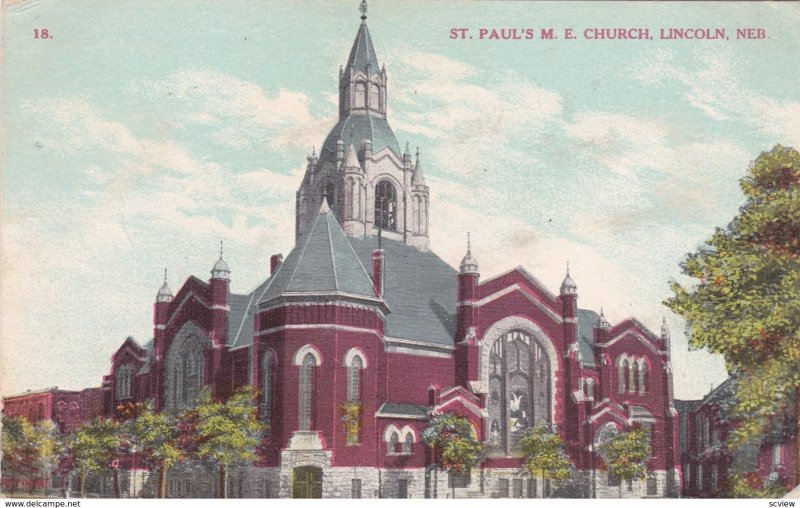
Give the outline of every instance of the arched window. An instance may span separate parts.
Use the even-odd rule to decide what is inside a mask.
[[[353,356],[353,357],[348,366],[348,400],[353,401],[358,401],[361,399],[360,395],[360,391],[361,381],[360,383],[361,370],[363,367],[363,362],[360,356]]]
[[[630,375],[630,380],[629,391],[632,393],[638,393],[639,374],[640,376],[639,366],[639,362],[635,360],[632,363]]]
[[[375,199],[375,226],[384,230],[397,231],[397,196],[395,188],[389,181],[384,180],[379,182],[376,188]]]
[[[369,96],[370,104],[370,108],[374,110],[380,110],[381,103],[380,92],[380,87],[376,84],[372,84],[370,87],[370,98]]]
[[[364,108],[366,105],[366,90],[365,83],[361,82],[357,82],[355,86],[355,93],[354,108]]]
[[[412,454],[413,450],[414,442],[414,437],[412,433],[408,432],[405,436],[402,446],[401,453],[406,454]]]
[[[639,390],[641,394],[647,393],[649,388],[648,385],[649,381],[648,376],[648,364],[642,360],[640,367],[639,374]]]
[[[193,405],[203,386],[204,350],[205,339],[198,334],[190,332],[186,334],[179,334],[170,348],[167,357],[167,381],[166,406],[171,409],[185,409]]]
[[[538,421],[550,423],[550,366],[548,358],[544,350],[537,341],[522,331],[511,331],[498,338],[491,346],[489,358],[488,398],[489,426],[487,441],[489,451],[497,455],[508,455],[519,450],[520,439],[525,430]]]
[[[388,443],[388,453],[392,454],[396,454],[401,453],[402,449],[400,443],[399,433],[395,431],[392,433]]]
[[[122,399],[131,397],[131,393],[132,369],[131,365],[127,364],[117,368],[115,376],[115,391],[116,399]]]
[[[299,391],[299,430],[311,430],[312,426],[312,410],[314,386],[314,367],[316,367],[316,357],[309,351],[304,357],[300,368]]]
[[[271,420],[273,395],[273,383],[274,361],[271,353],[268,351],[264,353],[261,364],[261,380],[262,400],[261,413],[263,421],[269,424]]]
[[[420,216],[421,214],[420,223],[420,234],[427,234],[428,224],[428,202],[427,198],[423,196],[420,203]]]
[[[618,378],[619,388],[619,393],[625,393],[628,391],[629,371],[629,363],[627,359],[623,359],[619,365],[619,374]]]

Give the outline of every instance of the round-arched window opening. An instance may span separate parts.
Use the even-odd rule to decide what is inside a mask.
[[[376,185],[375,200],[375,224],[377,228],[392,231],[397,231],[397,194],[394,186],[389,181],[383,180]]]

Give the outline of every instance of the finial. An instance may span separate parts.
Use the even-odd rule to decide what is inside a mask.
[[[410,155],[410,146],[408,140],[406,143],[405,153]]]
[[[600,312],[600,316],[603,317],[604,317],[604,313],[603,308],[601,305]]]
[[[471,253],[471,237],[470,232],[467,232],[467,240],[468,244],[467,249],[467,255],[470,255]]]
[[[569,262],[567,259],[566,264],[566,275],[569,276]]]
[[[220,259],[222,259],[223,255],[223,240],[220,240]]]
[[[366,0],[362,0],[359,7],[359,11],[361,12],[361,19],[366,21],[367,17],[367,12],[368,8]]]
[[[167,269],[165,266],[164,273],[164,283],[167,283]]]
[[[312,146],[312,152],[311,156],[313,157],[317,157],[316,156],[315,146]]]

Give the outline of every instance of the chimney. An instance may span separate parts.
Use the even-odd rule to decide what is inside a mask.
[[[271,256],[270,261],[270,269],[271,267],[270,274],[273,275],[283,262],[283,255],[281,254],[276,254]]]
[[[381,249],[375,249],[372,254],[372,281],[376,296],[382,297],[384,288],[384,251]]]

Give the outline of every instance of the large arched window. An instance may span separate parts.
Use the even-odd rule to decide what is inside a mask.
[[[370,104],[370,108],[374,110],[380,110],[380,87],[376,84],[372,84],[370,87],[370,98],[369,96]]]
[[[389,181],[383,180],[376,185],[375,202],[375,226],[381,229],[392,231],[397,231],[397,196],[395,188]]]
[[[299,430],[311,430],[312,426],[312,410],[314,391],[314,369],[317,364],[315,356],[309,351],[303,358],[300,368],[299,391]]]
[[[115,391],[116,399],[123,399],[131,397],[132,368],[130,364],[126,364],[117,369],[115,375]]]
[[[261,379],[262,401],[261,410],[262,420],[268,424],[271,422],[273,395],[274,360],[271,353],[268,351],[264,353],[261,364]]]
[[[177,336],[168,354],[167,365],[167,395],[166,399],[167,405],[170,409],[186,409],[194,404],[203,386],[204,348],[204,339],[192,332]]]
[[[489,361],[488,397],[489,429],[487,440],[490,453],[507,455],[519,451],[519,440],[526,429],[539,421],[550,423],[550,366],[548,358],[544,350],[538,342],[524,332],[518,331],[511,331],[498,338],[491,346]]]
[[[353,356],[347,368],[348,370],[348,400],[353,401],[357,401],[361,400],[360,394],[361,382],[361,371],[363,367],[363,362],[360,356]]]

